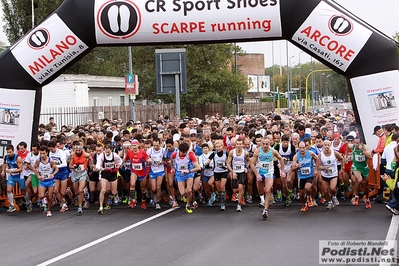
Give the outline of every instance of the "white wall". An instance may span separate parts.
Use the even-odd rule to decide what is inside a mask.
[[[47,85],[43,87],[42,94],[42,108],[66,107],[76,107],[75,95],[75,91],[74,93],[75,86],[74,82],[68,81],[70,82],[54,82]]]
[[[127,106],[129,105],[128,96],[129,95],[125,95],[125,90],[123,89],[119,89],[115,88],[106,90],[102,89],[96,89],[90,88],[89,93],[88,91],[89,103],[88,107],[89,106],[94,106],[94,98],[98,98],[99,102],[98,106],[109,106],[109,102],[108,98],[112,98],[112,106],[119,106],[121,105],[120,100],[120,95],[124,95],[125,97],[125,104],[123,105]]]

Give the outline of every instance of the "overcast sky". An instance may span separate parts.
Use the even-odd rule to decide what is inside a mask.
[[[373,0],[334,0],[339,4],[370,25],[391,37],[397,32],[399,32],[399,17],[397,13],[399,9],[399,0],[385,0],[381,1]],[[270,41],[266,42],[238,43],[246,53],[261,53],[265,54],[265,67],[271,66],[273,62],[272,51],[272,45],[274,48],[274,63],[280,65],[286,65],[287,63],[286,41]],[[291,65],[298,64],[300,59],[301,63],[308,62],[310,61],[310,56],[305,53],[299,53],[302,51],[289,43],[288,46],[288,58],[294,56],[291,60]],[[3,23],[1,18],[0,25],[0,41],[8,43],[5,35],[3,32]],[[2,7],[0,13],[2,19]]]

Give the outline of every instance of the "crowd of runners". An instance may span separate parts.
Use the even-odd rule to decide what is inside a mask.
[[[147,204],[159,209],[183,205],[188,214],[200,206],[216,206],[225,212],[227,201],[236,202],[235,211],[241,212],[245,204],[257,204],[262,210],[263,220],[268,218],[270,204],[290,205],[295,199],[301,202],[300,212],[307,212],[310,208],[322,205],[329,210],[337,206],[341,201],[350,200],[352,205],[363,205],[371,209],[368,184],[369,167],[367,162],[376,154],[382,154],[382,178],[393,191],[391,200],[386,206],[394,215],[399,213],[394,191],[397,182],[396,163],[399,159],[399,150],[397,143],[399,128],[394,125],[376,126],[374,132],[380,139],[377,147],[369,147],[361,140],[353,112],[341,112],[311,115],[306,114],[280,115],[275,113],[248,115],[243,111],[237,117],[206,116],[202,119],[159,116],[156,121],[132,121],[124,122],[119,119],[105,119],[98,124],[90,120],[84,125],[58,127],[52,117],[47,125],[41,125],[38,140],[29,148],[24,141],[7,146],[0,178],[1,190],[6,192],[10,204],[7,211],[12,212],[16,211],[13,190],[16,183],[24,194],[23,202],[28,213],[37,205],[48,217],[52,216],[51,210],[55,209],[62,213],[76,205],[78,215],[86,208],[98,208],[98,213],[102,214],[114,205],[123,205],[127,208],[147,209]]]

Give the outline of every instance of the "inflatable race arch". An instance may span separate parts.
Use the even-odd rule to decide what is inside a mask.
[[[28,141],[36,139],[41,105],[42,87],[53,80],[69,67],[97,46],[173,44],[253,41],[286,39],[338,73],[346,77],[353,108],[367,142],[374,142],[372,135],[374,126],[398,122],[398,111],[395,100],[399,93],[399,61],[397,47],[394,41],[380,33],[330,0],[140,0],[65,0],[58,9],[8,49],[0,55],[0,143],[12,141],[14,145],[23,140]],[[384,104],[383,98],[390,100],[390,105]]]

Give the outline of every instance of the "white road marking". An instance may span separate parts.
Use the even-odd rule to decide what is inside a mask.
[[[44,262],[40,264],[37,265],[40,266],[45,266],[54,263],[74,254],[89,248],[102,242],[116,236],[132,229],[148,222],[167,214],[175,210],[179,209],[179,207],[175,208],[171,208],[167,210],[155,215],[136,223],[119,230],[115,232],[100,238],[82,246],[65,253],[58,256],[54,258]]]
[[[399,224],[399,215],[393,215],[391,221],[391,222],[386,238],[386,240],[396,240],[397,233]],[[391,263],[380,262],[380,266],[387,266],[391,265]],[[384,246],[384,249],[388,249],[393,248],[390,246]],[[388,256],[382,256],[381,259],[386,258],[388,258]],[[394,264],[396,264],[395,262]]]

